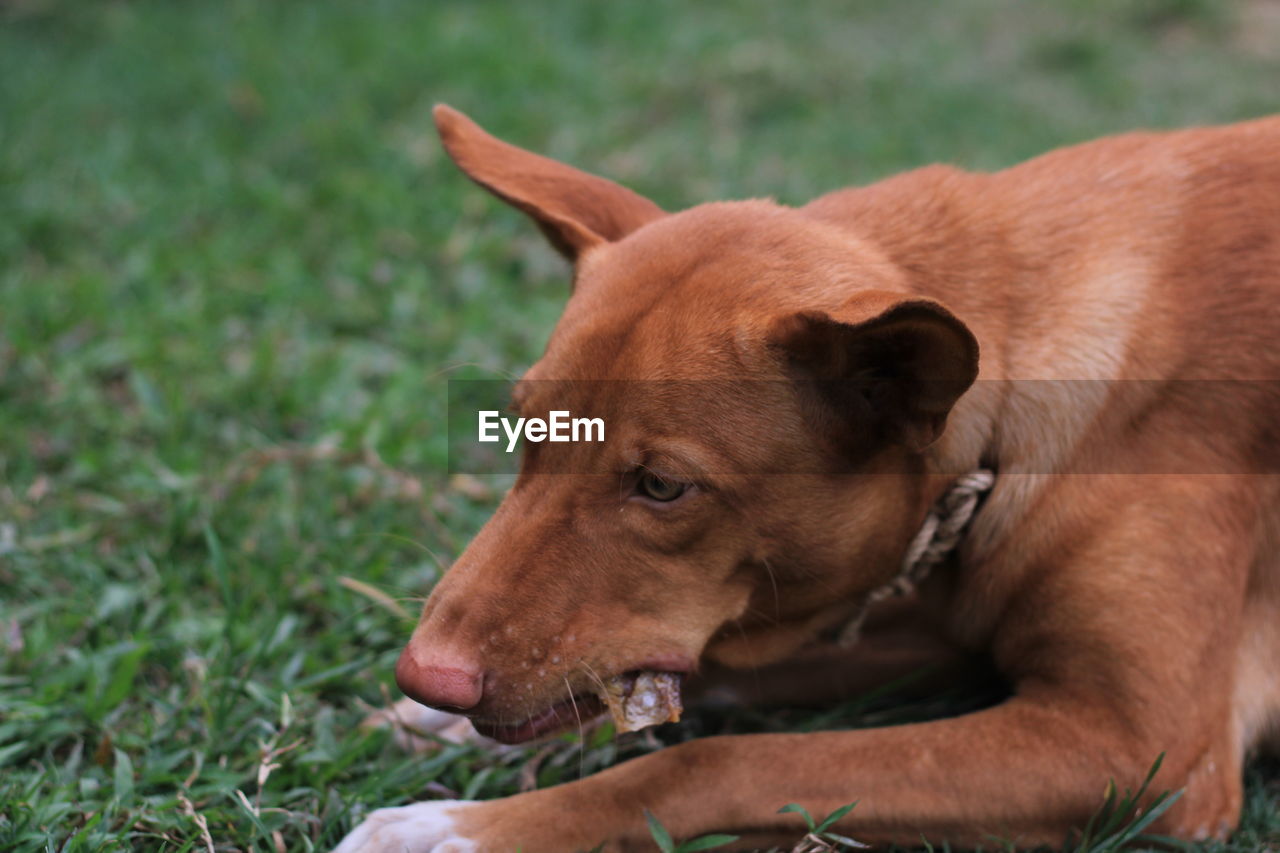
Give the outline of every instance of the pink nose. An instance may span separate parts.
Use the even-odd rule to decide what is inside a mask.
[[[397,685],[405,695],[422,704],[450,711],[462,711],[475,707],[481,700],[483,688],[483,674],[478,667],[463,659],[442,654],[415,652],[412,646],[407,646],[398,660],[395,671]]]

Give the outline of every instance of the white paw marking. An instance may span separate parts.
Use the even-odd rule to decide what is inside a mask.
[[[500,744],[478,734],[467,718],[430,708],[405,697],[388,708],[382,709],[367,716],[361,724],[366,727],[392,728],[396,743],[405,750],[416,753],[431,752],[440,748],[440,744],[435,738],[457,744],[472,743],[491,747],[496,751],[502,748]]]
[[[477,848],[476,842],[456,834],[452,814],[476,804],[469,801],[446,800],[423,802],[401,807],[380,809],[373,812],[343,839],[333,853],[473,853]]]

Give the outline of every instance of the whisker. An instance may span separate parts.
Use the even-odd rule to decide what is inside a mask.
[[[744,616],[758,617],[760,620],[772,625],[781,624],[781,620],[779,615],[771,615],[765,612],[755,608],[746,608],[743,613]],[[741,621],[741,617],[736,621]]]
[[[580,659],[579,662],[600,687],[603,694],[607,695],[607,688],[603,679],[586,663],[584,659]],[[613,735],[613,741],[616,746],[619,739],[619,733],[615,725]]]
[[[428,379],[437,379],[465,367],[478,368],[489,372],[511,381],[517,381],[520,377],[511,371],[474,361],[463,361],[448,364],[429,375]]]
[[[562,678],[569,694],[570,702],[576,717],[579,736],[578,752],[579,774],[579,779],[583,779],[585,775],[584,764],[584,758],[586,746],[582,720],[571,685],[566,674]]]
[[[577,663],[582,666],[584,670],[595,682],[600,688],[603,693],[607,693],[607,688],[604,681],[585,660],[580,658]]]
[[[775,574],[767,558],[762,557],[761,561],[765,569],[770,580],[775,601],[775,618],[780,618],[780,596]]]
[[[411,537],[401,534],[382,531],[369,532],[357,534],[357,538],[378,538],[387,539],[412,546],[424,552],[436,563],[438,571],[442,575],[449,567],[449,562],[442,557],[435,551],[423,543]]]

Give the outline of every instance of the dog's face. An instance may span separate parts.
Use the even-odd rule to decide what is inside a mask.
[[[434,590],[397,672],[406,692],[442,704],[430,681],[444,673],[481,679],[467,710],[486,734],[516,741],[574,721],[574,715],[543,713],[565,702],[584,707],[599,680],[630,671],[691,671],[703,656],[733,667],[777,661],[853,614],[869,591],[892,576],[928,501],[920,451],[940,433],[948,410],[976,373],[976,345],[966,328],[939,305],[902,295],[897,270],[870,247],[786,208],[762,201],[704,205],[672,216],[620,187],[498,142],[455,113],[441,109],[436,115],[449,150],[469,176],[534,217],[553,243],[576,263],[573,293],[544,355],[515,388],[513,406],[521,417],[545,417],[555,409],[604,419],[606,441],[528,444],[516,483],[493,517]]]

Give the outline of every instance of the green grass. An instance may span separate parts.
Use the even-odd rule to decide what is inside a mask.
[[[430,760],[404,757],[382,736],[355,729],[366,704],[382,704],[408,622],[338,580],[347,574],[405,600],[409,611],[492,508],[493,499],[449,487],[443,431],[446,376],[507,376],[535,358],[566,295],[566,271],[528,225],[463,181],[443,158],[430,126],[429,105],[447,100],[519,143],[619,178],[672,209],[717,197],[775,196],[788,202],[934,160],[994,168],[1058,145],[1132,127],[1229,121],[1279,110],[1280,30],[1265,4],[1179,0],[1026,4],[1018,0],[695,4],[684,2],[150,2],[11,0],[0,4],[0,850],[204,849],[199,820],[223,850],[325,849],[366,809],[446,792],[486,798],[579,775],[648,745],[598,738],[582,750],[562,741],[529,773],[529,751],[496,758],[455,747]],[[1246,822],[1230,849],[1280,844],[1280,795],[1274,770],[1250,769]]]

